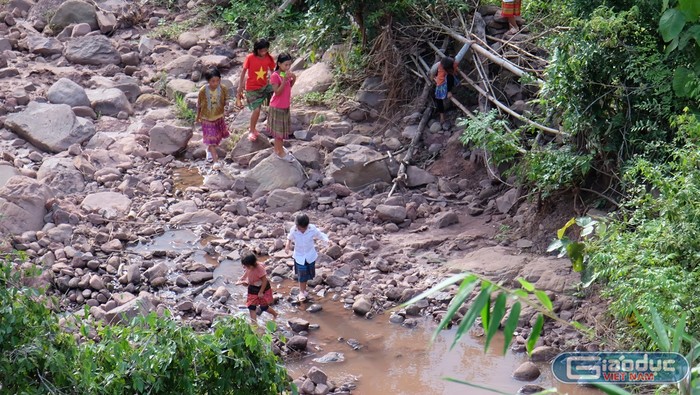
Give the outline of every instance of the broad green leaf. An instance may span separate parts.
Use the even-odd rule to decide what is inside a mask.
[[[544,291],[539,290],[535,290],[534,293],[537,298],[547,310],[552,311],[553,311],[553,305],[550,299],[546,294]]]
[[[631,395],[631,393],[624,389],[620,387],[616,386],[612,384],[593,384],[594,386],[609,395]]]
[[[592,234],[595,229],[596,222],[589,224],[582,228],[581,237],[585,237],[591,234]]]
[[[500,322],[505,315],[506,303],[507,298],[505,293],[500,293],[497,297],[494,306],[493,310],[491,313],[488,327],[486,335],[486,338],[484,350],[486,352],[488,348],[491,341],[496,334],[499,328]]]
[[[634,308],[633,312],[637,320],[642,326],[642,327],[655,344],[660,345],[660,340],[656,332],[650,327],[645,319],[644,319],[636,308]]]
[[[665,42],[668,42],[678,37],[680,33],[685,25],[686,21],[685,15],[679,9],[673,8],[669,8],[662,15],[659,22],[659,30]]]
[[[564,245],[560,239],[555,239],[547,248],[547,252],[551,252],[557,250],[558,250],[564,246]]]
[[[665,55],[667,56],[677,48],[679,43],[679,39],[680,38],[676,37],[668,44],[665,50]]]
[[[524,289],[529,292],[533,292],[535,289],[534,285],[527,281],[527,280],[520,278],[518,278],[518,280]]]
[[[576,223],[576,219],[575,218],[571,218],[564,226],[557,231],[557,237],[558,239],[562,239],[564,236],[564,235],[569,227]]]
[[[584,227],[595,224],[597,222],[596,221],[589,217],[580,217],[576,219],[576,224],[581,227]]]
[[[687,22],[697,22],[700,17],[700,3],[696,0],[679,0],[679,8],[685,16]]]
[[[511,395],[510,393],[499,391],[501,390],[494,389],[476,384],[453,378],[447,377],[443,377],[443,380],[460,384],[475,388],[476,388],[495,393],[505,395]]]
[[[661,351],[668,352],[670,351],[670,342],[666,328],[659,315],[655,308],[651,308],[652,322],[655,330],[658,336],[659,341],[658,345]]]
[[[687,318],[687,313],[684,312],[681,316],[678,321],[675,329],[671,347],[670,352],[679,352],[682,342],[683,336],[682,336],[685,331],[685,327]]]
[[[451,321],[455,314],[471,294],[476,285],[476,276],[472,276],[463,280],[457,292],[452,300],[446,313],[438,327],[434,332],[432,337],[431,342],[435,341],[440,331],[444,329]]]
[[[700,45],[700,24],[698,24],[691,26],[687,31],[688,35],[695,39],[696,42],[699,47]]]
[[[505,322],[503,331],[504,335],[504,347],[503,354],[505,355],[512,340],[513,335],[518,323],[520,315],[521,309],[521,302],[516,302],[511,308],[509,315]]]
[[[578,243],[572,243],[567,246],[567,253],[572,263],[573,269],[577,272],[581,272],[584,268],[583,262],[584,260],[584,254],[585,244],[576,242]]]
[[[451,346],[451,350],[456,344],[466,331],[472,327],[477,317],[486,303],[490,299],[490,295],[493,287],[494,286],[490,285],[481,289],[480,293],[474,300],[471,306],[463,318],[456,332],[455,337]]]
[[[512,291],[512,294],[522,299],[527,299],[529,294],[524,290],[520,289]]]
[[[678,67],[674,72],[672,84],[674,92],[680,97],[687,97],[689,92],[690,82],[694,75],[692,71],[686,68],[682,67]]]
[[[534,325],[526,343],[526,347],[528,355],[531,354],[537,341],[540,337],[544,322],[544,316],[538,313],[538,316],[535,325]]]
[[[491,298],[490,298],[488,299],[487,299],[485,304],[481,310],[480,315],[481,316],[482,328],[486,331],[488,330],[488,326],[490,321],[490,310]]]
[[[397,307],[397,309],[403,308],[427,297],[436,293],[449,286],[453,285],[453,284],[471,276],[476,277],[476,276],[470,273],[466,272],[464,273],[458,274],[444,280],[438,284],[431,288],[427,290],[403,304]]]

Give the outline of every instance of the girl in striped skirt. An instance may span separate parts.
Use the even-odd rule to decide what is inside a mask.
[[[271,75],[270,80],[273,90],[273,95],[270,101],[268,112],[268,128],[274,138],[274,152],[277,157],[291,162],[295,159],[290,154],[284,151],[283,142],[289,136],[291,127],[290,104],[291,106],[291,89],[294,84],[297,76],[290,70],[292,61],[291,55],[284,53],[279,55],[277,59],[275,72]]]
[[[216,149],[223,139],[228,137],[229,133],[224,119],[225,107],[229,98],[229,94],[227,88],[221,84],[221,74],[216,68],[205,71],[204,76],[207,82],[200,90],[198,96],[196,122],[201,122],[203,138],[203,142],[207,147],[207,162],[215,162],[219,158]]]

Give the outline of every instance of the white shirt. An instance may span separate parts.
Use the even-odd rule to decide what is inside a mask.
[[[305,232],[301,232],[295,224],[286,238],[294,243],[294,248],[292,256],[296,263],[303,265],[307,263],[315,262],[318,256],[314,242],[315,239],[319,239],[328,244],[329,239],[327,235],[319,230],[315,225],[310,224],[307,228]]]

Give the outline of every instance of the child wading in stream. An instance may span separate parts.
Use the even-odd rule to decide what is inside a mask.
[[[292,256],[294,260],[295,273],[297,274],[300,287],[299,301],[306,301],[308,297],[307,286],[307,282],[315,277],[315,263],[318,256],[315,246],[315,239],[321,239],[326,246],[329,241],[328,236],[319,230],[316,226],[309,223],[309,217],[305,214],[299,214],[296,218],[295,223],[287,237],[287,242],[285,246],[285,252],[289,254],[293,242],[294,248]]]
[[[204,76],[207,82],[199,91],[197,103],[197,109],[196,122],[201,122],[203,138],[203,143],[207,146],[206,155],[207,162],[216,162],[218,158],[217,148],[223,138],[227,138],[229,134],[224,118],[225,112],[225,107],[229,98],[229,94],[227,88],[221,84],[221,74],[216,68],[205,71]]]
[[[248,286],[246,305],[250,313],[251,320],[256,323],[257,315],[256,310],[259,305],[261,312],[268,311],[276,320],[278,313],[270,306],[273,302],[273,297],[270,283],[267,278],[265,266],[261,263],[258,263],[255,255],[251,254],[245,256],[240,260],[245,270],[245,272],[236,284],[242,284]]]
[[[270,80],[273,90],[273,95],[270,101],[267,123],[268,127],[274,138],[274,151],[278,158],[284,159],[290,162],[294,160],[291,154],[285,152],[283,144],[284,140],[288,138],[291,127],[290,107],[291,103],[291,89],[294,84],[297,76],[290,70],[292,58],[288,53],[283,53],[278,56],[275,72],[271,75]]]

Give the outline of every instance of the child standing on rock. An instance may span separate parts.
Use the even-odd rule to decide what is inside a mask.
[[[285,252],[289,254],[293,242],[294,248],[292,256],[294,260],[295,273],[297,274],[300,287],[299,301],[303,302],[308,299],[307,282],[315,277],[315,263],[318,256],[315,246],[315,240],[319,239],[323,241],[326,246],[330,242],[327,235],[319,230],[316,226],[309,223],[309,217],[305,214],[299,214],[296,218],[295,223],[287,237],[287,242],[285,246]]]
[[[270,283],[267,278],[265,266],[261,263],[258,263],[256,256],[252,254],[248,254],[241,259],[241,263],[245,270],[245,272],[236,284],[242,284],[248,286],[246,305],[249,311],[251,318],[255,324],[257,317],[256,309],[259,306],[262,312],[268,311],[276,320],[278,313],[270,306],[273,302],[273,297]]]
[[[458,63],[452,57],[445,57],[431,68],[431,75],[433,75],[436,86],[434,93],[435,104],[439,119],[443,129],[447,130],[449,126],[445,122],[445,109],[444,100],[451,97],[451,91],[458,82],[456,75],[458,68]]]
[[[294,160],[291,154],[286,153],[283,145],[284,139],[288,138],[291,127],[291,117],[290,113],[291,99],[291,89],[296,80],[296,75],[290,71],[292,58],[289,54],[283,53],[278,56],[275,72],[271,75],[270,80],[273,90],[273,95],[270,101],[268,116],[268,129],[272,134],[274,138],[274,152],[277,157],[291,162]]]
[[[245,94],[249,109],[252,110],[250,121],[248,140],[255,141],[259,134],[256,126],[260,115],[261,107],[268,102],[272,94],[272,87],[268,82],[268,73],[275,68],[275,61],[269,53],[269,49],[270,43],[263,39],[256,42],[252,53],[247,56],[243,64],[238,87],[238,99],[242,96],[245,88]]]
[[[197,105],[197,111],[196,122],[201,122],[203,138],[203,142],[207,147],[207,153],[206,160],[209,162],[216,162],[218,158],[217,148],[223,139],[229,137],[229,133],[224,119],[225,107],[229,98],[229,94],[227,88],[221,84],[221,74],[216,68],[205,71],[204,76],[207,82],[199,91]]]

